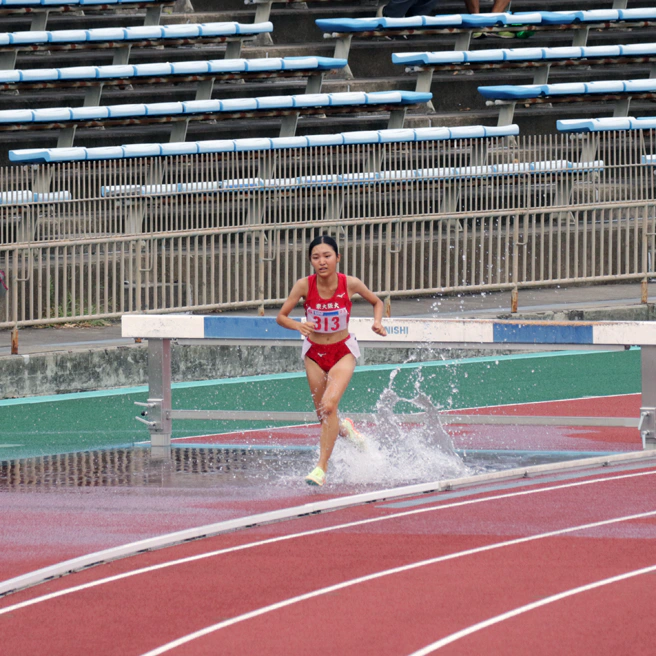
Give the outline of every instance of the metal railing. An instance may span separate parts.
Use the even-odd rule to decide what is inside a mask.
[[[127,312],[159,312],[224,309],[281,303],[296,279],[310,273],[305,250],[313,236],[326,231],[336,235],[343,251],[341,271],[363,278],[376,293],[386,297],[554,285],[575,282],[645,279],[654,274],[654,168],[642,162],[643,155],[654,153],[653,130],[581,135],[554,135],[476,140],[362,145],[70,163],[0,168],[0,192],[67,192],[71,200],[25,202],[25,195],[5,196],[0,208],[0,269],[6,272],[10,291],[0,298],[0,327],[116,317]],[[244,181],[268,180],[256,188]]]
[[[335,235],[342,252],[340,271],[363,278],[374,292],[386,298],[460,291],[495,290],[591,281],[641,280],[654,274],[656,201],[621,204],[599,203],[566,208],[478,213],[474,216],[420,216],[226,228],[39,243],[0,246],[0,268],[6,271],[11,284],[0,326],[46,324],[66,321],[116,317],[129,312],[206,311],[282,303],[296,279],[311,273],[306,250],[314,236],[326,232]]]
[[[358,145],[272,151],[232,152],[170,157],[64,163],[49,165],[0,168],[0,192],[16,192],[16,201],[0,203],[0,244],[94,238],[115,235],[199,230],[259,224],[301,223],[327,219],[356,220],[420,215],[469,214],[499,210],[540,208],[591,203],[649,200],[654,198],[653,167],[642,164],[642,155],[654,153],[653,130],[581,135],[544,135],[493,139]],[[71,199],[54,202],[26,202],[20,191],[62,193]],[[507,173],[514,166],[537,162],[542,166]],[[564,171],[555,162],[585,163]],[[384,173],[385,179],[371,180],[371,173]]]

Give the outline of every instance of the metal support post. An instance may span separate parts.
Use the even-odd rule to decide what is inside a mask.
[[[454,46],[454,51],[466,51],[470,49],[472,30],[467,30],[457,34]]]
[[[128,64],[131,52],[131,45],[124,46],[120,46],[114,49],[112,65],[126,65]]]
[[[321,92],[324,74],[325,73],[321,72],[320,73],[309,75],[307,81],[305,91],[306,94],[313,94]]]
[[[15,67],[17,56],[17,50],[5,52],[0,52],[0,70],[13,70]]]
[[[282,137],[291,137],[295,136],[296,131],[299,117],[299,112],[293,112],[293,113],[283,116],[280,129],[279,136]]]
[[[96,106],[100,105],[102,94],[104,84],[102,82],[97,85],[98,86],[86,87],[83,105],[86,107],[92,106]]]
[[[583,144],[581,151],[580,162],[583,163],[589,163],[594,162],[597,154],[598,149],[599,141],[596,135],[591,134],[589,135],[584,135],[588,138]]]
[[[586,26],[575,30],[574,33],[572,44],[573,47],[586,47],[589,33],[589,26]]]
[[[241,55],[242,43],[242,39],[235,39],[237,40],[228,41],[226,47],[225,56],[224,54],[225,59],[239,59]]]
[[[615,107],[613,114],[613,117],[626,117],[628,116],[631,99],[630,97],[620,99],[616,102]]]
[[[391,110],[390,113],[387,126],[387,129],[401,129],[404,127],[404,123],[407,109],[405,106],[401,108]]]
[[[267,2],[261,2],[256,4],[256,11],[253,23],[267,22],[270,20],[270,16],[273,0],[268,0]]]
[[[45,10],[34,14],[31,22],[30,31],[45,31],[49,17],[50,9]]]
[[[212,78],[210,79],[204,80],[199,83],[196,91],[195,100],[210,100],[212,96],[214,84],[214,79]]]
[[[155,26],[160,24],[161,17],[162,11],[162,5],[147,8],[144,20],[144,26]]]
[[[551,64],[547,62],[547,64],[537,67],[533,79],[533,84],[547,84],[549,76]]]
[[[503,101],[502,103],[499,103],[499,112],[498,121],[497,125],[500,127],[510,125],[514,122],[514,114],[516,103],[516,101],[511,101],[507,102]]]
[[[430,92],[433,78],[433,68],[427,68],[419,71],[416,83],[415,91],[420,92]],[[427,111],[433,113],[436,111],[432,101],[428,101],[426,104]]]
[[[348,60],[352,38],[352,33],[338,37],[335,43],[334,55],[332,56],[335,58]],[[331,77],[342,77],[345,79],[353,79],[353,74],[348,63],[345,67],[341,69],[331,71]],[[331,36],[326,34],[325,38]]]
[[[153,455],[166,456],[170,453],[172,428],[171,413],[171,339],[148,339],[148,375],[149,397],[146,404],[137,404],[146,408],[142,414],[146,419],[137,416],[137,420],[147,425],[150,433]]]
[[[656,449],[656,346],[643,346],[641,348],[641,363],[642,397],[639,428],[642,440],[643,448],[651,450]]]
[[[169,141],[170,143],[185,142],[189,123],[189,119],[185,119],[173,123],[171,130]]]
[[[72,125],[64,128],[60,131],[57,143],[57,148],[68,148],[73,146],[76,130],[76,125]]]

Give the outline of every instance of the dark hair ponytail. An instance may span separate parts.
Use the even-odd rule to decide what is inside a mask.
[[[339,255],[339,251],[338,246],[336,242],[331,236],[327,235],[321,235],[312,240],[309,246],[308,253],[308,258],[311,259],[312,250],[319,244],[325,244],[329,246],[334,250],[336,255]]]

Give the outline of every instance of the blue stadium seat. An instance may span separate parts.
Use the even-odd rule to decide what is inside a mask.
[[[154,25],[159,23],[163,6],[174,6],[175,0],[0,0],[0,15],[29,15],[31,19],[31,30],[37,31],[46,29],[49,16],[51,12],[61,13],[74,11],[82,9],[86,12],[93,11],[113,11],[117,8],[127,7],[141,9],[145,8],[144,25]]]
[[[616,102],[614,117],[627,116],[630,99],[635,96],[652,99],[656,97],[656,79],[645,79],[643,80],[620,80],[551,84],[482,86],[477,89],[488,100],[488,104],[496,104],[500,106],[499,122],[500,126],[514,119],[514,108],[516,103],[532,104],[544,102],[576,102],[582,100],[611,100]]]
[[[392,58],[394,63],[410,66],[480,63],[515,62],[551,62],[560,60],[595,59],[617,58],[622,56],[635,57],[656,56],[656,42],[645,44],[592,46],[576,47],[557,47],[537,48],[533,47],[506,49],[489,49],[469,51],[449,51],[427,52],[393,53]]]
[[[66,161],[76,161],[183,155],[218,152],[259,151],[295,148],[307,148],[362,143],[386,143],[452,140],[461,139],[513,136],[519,134],[519,129],[515,124],[500,128],[492,126],[471,126],[369,131],[328,135],[323,134],[293,137],[222,140],[175,143],[151,144],[136,144],[121,146],[87,148],[83,147],[22,149],[9,151],[10,161],[21,163],[48,163]]]
[[[370,18],[336,18],[316,19],[316,24],[326,37],[337,38],[335,57],[348,57],[351,39],[355,34],[361,37],[376,36],[392,36],[396,34],[425,34],[452,33],[456,35],[455,50],[469,50],[472,30],[485,32],[532,30],[560,30],[566,28],[574,32],[572,46],[586,46],[589,28],[610,28],[614,26],[646,26],[656,21],[656,9],[648,9],[622,10],[560,11],[556,12],[542,11],[505,13],[459,14],[436,16],[419,16],[403,18],[374,17]]]
[[[66,201],[71,200],[72,196],[70,191],[64,191],[37,193],[27,190],[19,190],[15,191],[10,191],[0,192],[0,205],[7,204],[42,203],[48,203]]]
[[[615,131],[638,130],[652,129],[656,128],[656,117],[642,117],[638,118],[630,117],[608,117],[606,118],[582,119],[566,119],[557,121],[557,129],[562,132],[600,132]]]
[[[226,58],[235,58],[240,56],[241,40],[272,32],[273,28],[271,22],[251,24],[232,22],[216,22],[200,24],[149,25],[123,28],[119,27],[47,31],[46,30],[0,33],[0,46],[4,51],[0,57],[0,70],[14,68],[17,52],[21,50],[44,51],[55,49],[108,48],[127,48],[132,46],[177,45],[181,42],[186,43],[222,42],[227,40],[236,44],[226,52]],[[113,63],[127,63],[127,61],[116,61]]]
[[[179,193],[204,193],[287,190],[303,188],[341,188],[345,186],[360,186],[381,183],[395,183],[414,180],[433,181],[439,180],[448,181],[506,176],[564,173],[577,171],[596,172],[603,170],[605,162],[599,160],[581,163],[563,160],[516,163],[504,165],[490,165],[378,171],[312,176],[302,176],[291,178],[243,178],[187,183],[150,185],[114,185],[101,187],[102,197],[168,195]]]
[[[247,98],[193,100],[184,102],[140,103],[103,106],[61,107],[31,110],[0,110],[0,125],[4,130],[58,128],[69,126],[97,127],[104,124],[115,125],[155,122],[165,118],[173,122],[171,141],[185,141],[187,121],[242,117],[244,114],[291,117],[287,123],[283,117],[280,136],[292,136],[296,128],[296,120],[300,114],[323,112],[338,113],[382,111],[390,111],[388,127],[395,128],[402,127],[406,108],[430,101],[432,94],[406,91],[382,91],[378,92],[347,92],[327,94],[323,93]],[[73,145],[74,131],[64,131],[59,138],[58,147],[69,147]]]

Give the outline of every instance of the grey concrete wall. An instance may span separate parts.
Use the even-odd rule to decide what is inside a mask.
[[[147,381],[147,346],[143,344],[109,349],[93,349],[7,357],[0,358],[0,399],[57,394],[145,385]],[[299,347],[279,347],[195,346],[174,344],[172,350],[172,377],[174,382],[183,382],[303,371]],[[414,349],[363,349],[362,364],[386,364],[456,357],[473,357],[483,355],[483,351],[469,351]]]

